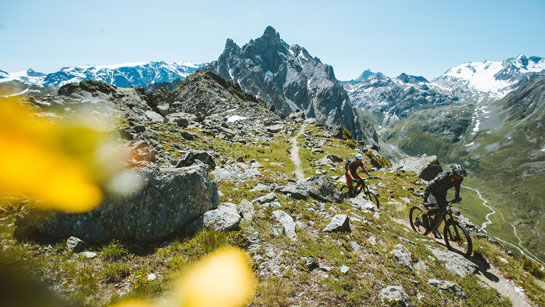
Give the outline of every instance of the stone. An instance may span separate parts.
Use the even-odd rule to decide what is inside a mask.
[[[280,189],[280,193],[287,194],[291,197],[295,199],[301,199],[305,200],[309,198],[309,193],[307,188],[301,181],[297,182],[298,183],[288,185]]]
[[[143,179],[141,189],[125,197],[117,195],[107,195],[100,205],[96,209],[83,213],[46,213],[39,211],[32,211],[25,217],[20,217],[16,223],[16,227],[58,238],[76,236],[88,242],[108,242],[114,240],[144,242],[155,242],[177,233],[201,216],[207,211],[217,207],[219,203],[219,194],[215,183],[211,181],[208,173],[209,167],[201,162],[192,166],[183,168],[134,168]],[[37,214],[42,218],[36,219]]]
[[[335,163],[339,163],[344,161],[344,158],[341,157],[336,155],[330,154],[329,153],[326,157]]]
[[[163,124],[165,122],[165,118],[160,114],[156,112],[149,110],[144,112],[145,116],[153,123]]]
[[[228,231],[235,230],[239,229],[241,218],[236,209],[232,207],[227,205],[223,205],[213,210],[208,211],[204,214],[203,219],[203,224],[204,228],[217,231]]]
[[[323,232],[350,232],[350,227],[349,218],[347,215],[343,214],[339,214],[334,216],[330,222],[322,231]]]
[[[401,244],[397,244],[394,249],[389,253],[393,255],[393,256],[397,263],[406,267],[412,271],[413,270],[412,263],[412,255],[410,251]]]
[[[77,237],[73,236],[71,236],[67,239],[66,244],[67,251],[68,250],[73,250],[74,252],[78,252],[82,251],[85,245],[86,245],[85,242]]]
[[[194,164],[196,160],[199,160],[204,163],[208,165],[212,170],[216,168],[216,164],[214,161],[214,159],[211,154],[205,151],[192,150],[188,150],[190,151],[187,151],[183,158],[179,161],[176,167],[182,167],[189,166]]]
[[[424,180],[429,181],[435,178],[442,170],[441,166],[436,155],[428,156],[425,154],[419,157],[411,157],[403,159],[399,161],[392,166],[392,169],[395,170],[410,171],[415,173],[420,178]]]
[[[353,198],[348,199],[348,203],[352,205],[352,206],[361,210],[368,211],[378,211],[378,208],[377,208],[375,203],[365,198],[364,194],[360,193],[360,194]]]
[[[258,169],[252,168],[248,165],[244,163],[238,162],[234,164],[230,164],[220,168],[216,168],[212,173],[214,175],[214,179],[220,181],[237,181],[241,182],[249,180],[261,175]]]
[[[462,287],[454,282],[442,280],[434,279],[430,279],[426,282],[432,286],[438,289],[442,292],[444,291],[449,292],[455,295],[455,297],[464,299],[467,298]]]
[[[152,273],[151,273],[147,275],[146,278],[147,280],[152,281],[157,279],[157,278],[156,274]]]
[[[306,188],[310,196],[320,201],[341,203],[343,200],[343,196],[335,184],[330,181],[327,177],[323,176],[313,176],[315,177],[310,177],[302,181],[302,183]]]
[[[98,255],[94,252],[87,251],[81,252],[78,254],[86,258],[91,259],[96,257]]]
[[[247,200],[243,199],[245,200],[242,200],[238,207],[238,213],[243,217],[241,218],[245,221],[250,221],[252,220],[255,213],[255,209],[253,204]]]
[[[297,240],[296,229],[295,223],[292,217],[290,216],[285,212],[280,210],[275,210],[277,211],[273,211],[273,214],[276,219],[276,220],[280,222],[283,228],[285,234],[293,241]]]
[[[192,141],[194,140],[196,136],[194,134],[184,130],[183,129],[180,133],[183,139],[184,138],[186,140]]]
[[[380,299],[388,303],[389,304],[397,304],[400,306],[409,306],[409,297],[402,287],[400,286],[386,286],[388,287],[382,289],[379,293],[379,295]]]
[[[478,270],[478,266],[474,263],[460,255],[454,252],[446,250],[440,249],[427,245],[425,246],[433,253],[436,258],[445,263],[445,268],[457,276],[464,277],[474,273]]]
[[[274,188],[270,185],[269,185],[258,183],[255,187],[250,190],[251,191],[270,191]]]
[[[349,271],[350,267],[344,265],[340,267],[340,272],[344,274],[345,274]]]
[[[278,196],[273,192],[270,193],[265,195],[257,198],[252,201],[254,203],[259,204],[263,204],[275,202],[278,202],[279,200]]]

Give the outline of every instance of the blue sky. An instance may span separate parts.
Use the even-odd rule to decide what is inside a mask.
[[[354,78],[367,68],[393,76],[405,73],[434,78],[453,66],[469,61],[500,60],[521,54],[545,56],[545,41],[542,36],[545,25],[545,1],[464,1],[417,1],[294,1],[259,1],[194,1],[116,1],[88,0],[46,1],[0,0],[0,69],[10,72],[25,70],[29,68],[44,72],[53,72],[64,66],[85,65],[97,65],[165,60],[201,63],[216,60],[223,50],[227,38],[231,38],[240,46],[262,35],[267,24],[273,26],[287,44],[297,44],[306,48],[310,54],[333,66],[338,79],[345,80]]]

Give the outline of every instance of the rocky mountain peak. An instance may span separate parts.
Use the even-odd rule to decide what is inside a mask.
[[[335,77],[332,67],[323,63],[317,58],[312,56],[303,47],[296,45],[290,46],[282,40],[274,28],[269,26],[262,36],[245,44],[238,53],[233,51],[234,45],[228,42],[226,49],[218,59],[207,66],[204,70],[213,72],[225,79],[239,85],[243,90],[256,96],[270,106],[274,105],[275,110],[283,115],[287,115],[297,110],[303,110],[306,116],[320,119],[329,125],[345,126],[357,138],[363,138],[363,129],[355,126],[355,115],[346,92]]]
[[[429,81],[425,78],[421,76],[418,76],[408,75],[404,73],[402,73],[396,78],[399,80],[406,83],[420,83],[418,82],[428,83]]]

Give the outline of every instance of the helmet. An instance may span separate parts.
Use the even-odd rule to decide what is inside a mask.
[[[362,160],[363,159],[363,155],[360,153],[356,153],[355,156],[356,159]]]
[[[466,170],[460,165],[458,164],[452,167],[452,171],[459,176],[464,177],[468,176]]]

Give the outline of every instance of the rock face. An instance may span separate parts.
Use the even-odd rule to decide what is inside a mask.
[[[403,159],[398,162],[391,167],[394,169],[415,172],[421,179],[429,181],[435,178],[436,175],[443,171],[436,155],[428,156],[425,154],[420,157],[411,157]]]
[[[184,168],[168,168],[154,169],[142,168],[141,172],[145,179],[144,185],[142,189],[125,198],[115,197],[107,197],[97,209],[86,213],[79,214],[53,213],[41,221],[36,227],[38,232],[55,237],[69,237],[73,235],[90,242],[106,242],[114,239],[128,241],[142,241],[146,242],[159,240],[180,231],[185,226],[202,215],[207,211],[216,207],[219,202],[219,197],[216,184],[211,181],[208,174],[208,166],[200,163]],[[19,226],[25,225],[25,221],[33,221],[33,215],[40,213],[33,213],[18,222]]]
[[[228,38],[224,51],[217,60],[209,64],[204,70],[211,71],[229,81],[239,85],[244,90],[265,101],[278,112],[286,116],[297,110],[303,110],[306,116],[320,119],[329,125],[343,126],[349,130],[355,138],[361,139],[364,135],[361,126],[354,124],[355,113],[352,108],[349,97],[340,83],[335,77],[332,67],[323,63],[317,58],[313,57],[303,48],[297,45],[289,45],[282,40],[274,28],[268,26],[262,37],[251,41],[241,48],[232,40]]]

